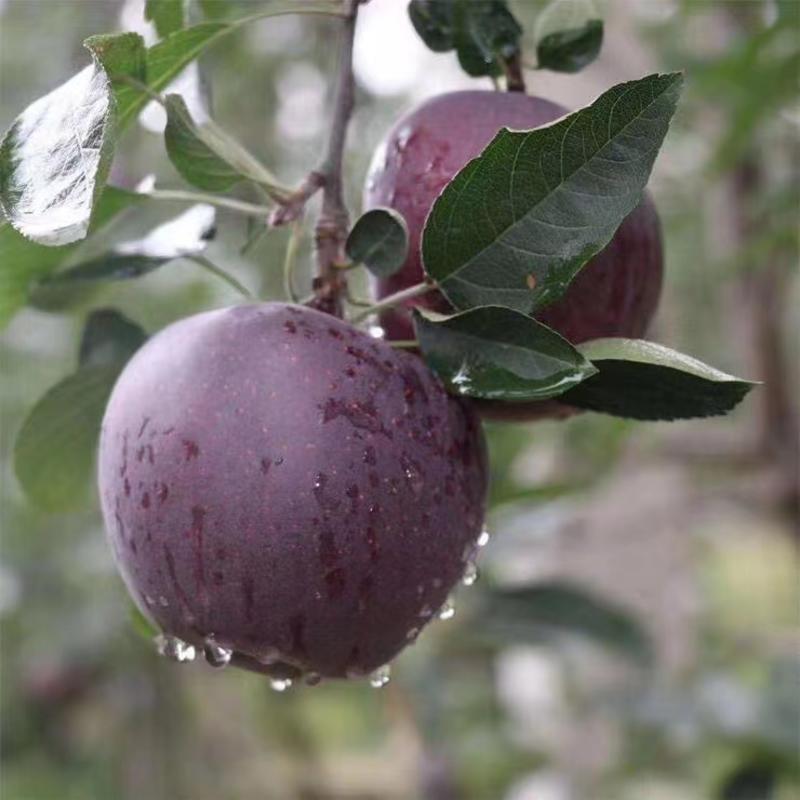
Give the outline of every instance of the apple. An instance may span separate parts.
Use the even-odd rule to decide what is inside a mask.
[[[164,632],[163,649],[179,661],[202,648],[211,664],[231,663],[281,677],[337,678],[367,674],[389,662],[435,616],[468,567],[483,527],[487,487],[486,452],[479,419],[464,402],[450,396],[421,360],[324,313],[300,306],[269,302],[203,313],[173,324],[149,340],[125,368],[114,389],[103,421],[99,453],[99,486],[107,534],[125,583],[141,611]]]
[[[379,300],[416,284],[424,278],[420,247],[425,220],[435,200],[450,180],[488,145],[500,128],[529,129],[550,123],[567,113],[565,108],[548,100],[515,92],[461,91],[434,97],[400,119],[376,151],[367,177],[364,195],[364,210],[380,206],[391,207],[404,216],[409,230],[409,254],[401,270],[374,285]],[[574,343],[610,336],[639,338],[644,335],[658,305],[662,285],[663,255],[659,217],[652,201],[647,195],[622,223],[610,243],[584,267],[561,299],[538,312],[535,317]],[[388,340],[415,339],[409,309],[416,304],[443,312],[453,311],[441,293],[433,292],[380,314]],[[569,415],[571,409],[557,402],[527,403],[480,402],[475,402],[484,417],[520,420]]]

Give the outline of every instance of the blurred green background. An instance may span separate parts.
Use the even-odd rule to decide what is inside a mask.
[[[401,800],[787,800],[800,797],[800,666],[797,438],[800,290],[797,274],[800,167],[800,3],[795,1],[611,0],[599,4],[607,24],[601,57],[577,77],[529,72],[528,90],[574,108],[585,104],[614,83],[660,70],[686,69],[688,87],[650,183],[665,227],[667,270],[663,302],[651,336],[734,373],[766,382],[729,418],[673,424],[635,424],[588,414],[566,422],[491,427],[492,471],[491,543],[481,552],[481,581],[457,592],[455,619],[434,624],[395,664],[392,683],[378,691],[365,684],[329,684],[277,694],[257,675],[166,663],[132,626],[127,598],[113,567],[94,501],[76,513],[49,516],[30,507],[17,484],[11,462],[14,437],[32,402],[73,368],[82,324],[90,308],[116,306],[151,332],[189,313],[238,301],[234,293],[187,262],[177,262],[141,280],[109,285],[61,310],[23,310],[0,336],[3,393],[0,397],[2,696],[0,795],[5,800]],[[290,17],[260,22],[220,42],[200,64],[215,116],[291,185],[317,163],[328,119],[335,21]],[[432,55],[415,37],[401,0],[372,0],[362,11],[355,62],[359,99],[347,147],[349,206],[358,213],[360,188],[372,151],[396,116],[426,96],[457,88],[492,85],[460,74],[453,54]],[[0,0],[0,124],[4,129],[24,107],[88,62],[81,41],[90,34],[142,26],[142,0]],[[209,253],[248,284],[278,299],[286,232],[272,232],[241,256],[248,231],[241,218],[220,214],[220,232]],[[155,172],[161,187],[182,186],[164,153],[157,110],[121,141],[113,181],[126,187]],[[474,599],[494,586],[530,587],[530,602],[512,619],[477,620]],[[115,233],[121,238],[184,206],[133,211]],[[628,645],[638,624],[652,640],[655,658],[645,666]],[[540,2],[519,0],[513,7],[530,35]],[[245,14],[259,3],[218,3],[220,13]],[[575,588],[598,601],[596,613],[576,605]],[[304,270],[309,260],[308,234],[299,253]]]

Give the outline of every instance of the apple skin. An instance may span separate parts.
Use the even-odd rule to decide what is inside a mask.
[[[149,340],[127,365],[113,390],[102,426],[99,455],[99,484],[106,531],[122,576],[138,607],[163,631],[202,648],[207,637],[235,652],[231,663],[275,675],[341,677],[365,674],[390,661],[435,614],[460,579],[482,529],[487,491],[486,450],[479,420],[468,405],[448,394],[419,358],[394,348],[337,319],[304,307],[270,303],[202,313],[175,323]]]
[[[420,282],[424,277],[420,247],[425,220],[437,196],[461,168],[485,148],[501,127],[524,130],[547,124],[565,115],[567,110],[551,101],[518,93],[460,91],[432,98],[399,120],[376,151],[365,183],[364,210],[380,206],[392,207],[404,216],[409,230],[409,256],[396,274],[374,283],[378,300]],[[610,336],[638,338],[644,335],[660,299],[663,269],[663,253],[659,218],[651,198],[647,195],[623,222],[610,243],[585,266],[560,300],[539,311],[535,317],[574,343]],[[567,416],[573,411],[558,402],[518,403],[475,401],[483,417],[517,420]],[[419,305],[446,313],[452,310],[442,294],[434,292],[383,313],[380,319],[389,340],[406,340],[415,338],[408,308]]]

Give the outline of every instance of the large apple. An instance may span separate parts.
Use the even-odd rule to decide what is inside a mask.
[[[438,611],[467,568],[482,530],[487,484],[485,447],[478,419],[462,400],[451,397],[419,358],[396,349],[335,318],[304,307],[273,303],[208,312],[180,321],[153,337],[130,361],[114,389],[103,421],[99,458],[99,482],[106,529],[122,575],[137,605],[173,642],[172,655],[203,647],[211,663],[231,663],[285,677],[342,677],[369,673],[392,659]]]
[[[424,276],[419,245],[425,221],[434,201],[449,181],[490,142],[500,128],[529,129],[548,124],[567,113],[564,108],[548,100],[519,93],[464,91],[434,97],[400,119],[377,150],[369,170],[364,195],[364,209],[387,205],[401,213],[407,222],[410,240],[409,256],[400,271],[376,284],[377,297],[382,298],[420,282]],[[537,313],[536,318],[554,329],[574,343],[609,336],[640,338],[645,333],[659,301],[662,280],[663,256],[659,218],[651,200],[647,195],[621,225],[609,245],[583,268],[562,299]],[[389,339],[399,340],[414,339],[409,308],[417,303],[442,312],[450,310],[446,300],[438,291],[381,314],[381,321]],[[556,403],[522,403],[482,402],[477,404],[483,416],[522,420],[570,413],[566,407]]]

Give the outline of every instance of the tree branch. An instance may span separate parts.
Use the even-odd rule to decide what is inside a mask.
[[[342,166],[347,130],[354,103],[354,81],[352,69],[352,55],[357,13],[360,0],[347,0],[347,14],[342,23],[341,42],[335,89],[334,112],[325,158],[318,172],[322,180],[322,206],[315,230],[317,273],[314,283],[314,298],[312,306],[337,316],[342,316],[342,306],[341,295],[346,282],[343,271],[336,268],[336,264],[344,261],[343,247],[348,232],[349,216],[344,200],[342,174]]]

